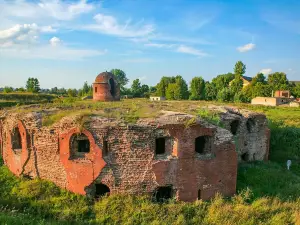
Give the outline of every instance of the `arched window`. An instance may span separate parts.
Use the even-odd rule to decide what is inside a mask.
[[[231,122],[230,125],[230,130],[233,135],[236,135],[237,134],[240,122],[239,120],[235,120]]]
[[[22,148],[22,142],[21,135],[20,131],[18,127],[16,127],[13,129],[12,138],[12,146],[13,150],[21,150]]]
[[[70,146],[71,156],[74,157],[80,157],[85,155],[85,153],[89,153],[90,151],[90,142],[88,138],[85,134],[81,133],[82,134],[73,134],[70,139]]]
[[[99,184],[95,184],[95,198],[98,198],[103,196],[108,195],[110,194],[110,190],[109,187],[104,184],[100,183]]]
[[[116,93],[115,92],[115,83],[113,79],[111,77],[109,80],[110,88],[110,92],[113,97],[114,97]]]
[[[158,187],[153,194],[154,200],[158,202],[164,202],[172,198],[174,193],[172,192],[174,192],[172,186],[160,186],[162,187]]]

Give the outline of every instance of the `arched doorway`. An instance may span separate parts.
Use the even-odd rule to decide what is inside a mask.
[[[110,88],[110,92],[113,97],[115,96],[116,92],[115,87],[115,83],[113,79],[111,77],[109,80]]]
[[[95,198],[99,198],[103,196],[108,195],[110,194],[110,190],[108,186],[102,183],[98,183],[100,184],[95,184]]]
[[[12,138],[12,149],[15,150],[21,150],[22,148],[22,142],[21,135],[20,131],[18,127],[16,127],[13,129]]]
[[[158,187],[153,194],[153,197],[155,201],[160,202],[164,202],[172,198],[173,196],[173,191],[174,193],[172,186],[160,186],[162,187]]]

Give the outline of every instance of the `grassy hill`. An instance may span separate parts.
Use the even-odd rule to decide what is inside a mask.
[[[218,195],[210,201],[204,202],[200,200],[192,203],[176,202],[172,200],[167,203],[161,204],[153,202],[147,196],[137,196],[117,195],[106,197],[96,201],[60,189],[50,182],[41,180],[28,180],[24,178],[16,178],[4,165],[0,166],[0,223],[9,224],[154,224],[250,224],[300,224],[300,108],[284,108],[253,106],[244,104],[233,104],[237,107],[245,108],[260,112],[264,112],[268,117],[271,130],[270,161],[266,162],[241,163],[238,168],[237,195],[230,198],[224,198]],[[62,118],[63,114],[69,112],[82,112],[103,113],[104,116],[112,116],[121,117],[128,114],[137,119],[146,116],[153,116],[158,109],[166,109],[196,114],[200,113],[198,109],[211,103],[198,101],[164,102],[154,103],[143,100],[134,99],[121,102],[107,103],[98,103],[75,101],[47,104],[39,106],[38,109],[56,107],[60,109],[48,119],[50,124]],[[288,159],[292,160],[291,170],[286,170],[286,163]],[[17,107],[13,110],[35,110]],[[107,110],[117,108],[121,110]],[[113,114],[118,111],[117,115]]]

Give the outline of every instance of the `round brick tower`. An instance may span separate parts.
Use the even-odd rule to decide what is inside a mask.
[[[120,100],[120,88],[118,83],[113,74],[109,72],[101,72],[96,78],[94,83],[93,84],[93,100],[98,101],[116,101]]]

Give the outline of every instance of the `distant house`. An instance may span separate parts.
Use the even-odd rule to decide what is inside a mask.
[[[162,96],[151,96],[150,99],[150,101],[162,101],[166,100],[166,98]]]
[[[252,77],[242,76],[241,78],[243,82],[243,87],[244,87],[250,84],[252,80]],[[229,84],[230,86],[233,80],[232,81],[231,80]]]
[[[244,87],[250,84],[252,80],[252,77],[242,76],[243,83],[243,87]]]
[[[276,106],[286,104],[291,104],[289,103],[295,100],[295,99],[290,97],[290,91],[286,90],[278,90],[274,92],[274,97],[258,97],[254,98],[251,100],[251,104],[258,105]]]
[[[274,97],[283,97],[290,98],[291,94],[290,96],[290,91],[288,90],[277,90],[276,92],[275,90]]]

